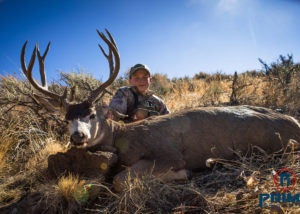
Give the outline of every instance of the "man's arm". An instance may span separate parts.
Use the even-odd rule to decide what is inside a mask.
[[[122,88],[118,89],[110,102],[109,107],[109,108],[122,114],[126,114],[127,112],[127,98],[125,94],[124,93]],[[113,113],[110,109],[107,114],[107,118],[115,120],[119,121],[118,120],[121,118],[115,118],[118,116],[114,114]]]
[[[169,110],[161,98],[160,98],[155,95],[153,95],[153,97],[155,101],[157,104],[158,109],[157,110],[160,114],[161,115],[169,114],[170,112]]]

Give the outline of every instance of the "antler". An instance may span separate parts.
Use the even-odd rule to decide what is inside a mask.
[[[21,54],[21,62],[22,70],[26,77],[33,87],[39,91],[43,94],[54,99],[59,102],[60,106],[66,106],[68,103],[66,97],[67,99],[67,87],[65,90],[63,95],[59,95],[55,93],[48,90],[45,71],[44,61],[50,47],[50,41],[44,54],[41,56],[39,51],[38,44],[37,42],[36,44],[32,54],[28,68],[26,67],[25,60],[25,50],[28,42],[27,40],[23,46]],[[38,84],[33,78],[32,75],[32,71],[34,64],[36,56],[36,52],[37,53],[39,62],[41,81],[42,85]]]
[[[108,61],[109,62],[110,74],[109,79],[98,87],[98,88],[92,91],[90,97],[88,98],[88,102],[92,104],[97,98],[109,85],[113,83],[117,76],[120,68],[120,59],[118,51],[117,46],[113,38],[107,29],[105,29],[105,30],[108,35],[110,40],[108,40],[106,36],[98,30],[97,31],[99,35],[106,44],[108,45],[109,49],[109,54],[106,54],[100,43],[99,46],[102,52]],[[114,64],[115,61],[115,66]]]
[[[22,70],[26,77],[33,87],[39,91],[43,94],[54,99],[58,102],[61,107],[68,107],[67,94],[67,87],[64,92],[62,96],[48,90],[45,71],[45,67],[44,63],[45,59],[50,47],[50,42],[49,42],[45,52],[41,57],[38,46],[38,43],[36,44],[31,57],[28,68],[26,67],[25,60],[25,51],[28,41],[26,41],[22,48],[21,57],[21,62]],[[110,71],[110,75],[108,80],[102,84],[96,89],[92,91],[88,99],[88,103],[93,104],[96,100],[99,95],[115,80],[118,74],[120,67],[120,59],[117,47],[115,42],[113,38],[107,29],[104,29],[108,35],[109,39],[102,33],[97,30],[98,34],[102,39],[109,47],[109,54],[106,54],[104,50],[100,44],[99,46],[102,52],[107,59],[109,63]],[[42,86],[34,80],[32,76],[32,71],[37,53],[38,57],[40,70],[41,82]],[[74,95],[74,91],[71,91],[72,96]]]

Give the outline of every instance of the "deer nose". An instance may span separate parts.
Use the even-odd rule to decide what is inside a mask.
[[[75,131],[77,132],[74,132],[71,136],[71,142],[78,143],[82,143],[85,137],[83,133],[81,132]]]

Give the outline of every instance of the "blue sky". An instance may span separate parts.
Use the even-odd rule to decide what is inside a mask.
[[[51,39],[51,47],[45,62],[48,81],[56,79],[59,70],[66,72],[84,69],[98,79],[106,80],[108,73],[108,63],[100,51],[97,44],[103,44],[95,29],[102,31],[106,28],[111,32],[117,43],[120,52],[121,64],[120,75],[124,74],[131,66],[137,63],[143,63],[148,65],[153,73],[162,73],[172,77],[192,76],[201,71],[210,73],[221,71],[225,73],[242,72],[249,70],[261,68],[258,57],[269,63],[278,59],[279,55],[293,54],[295,63],[300,61],[300,1],[293,0],[131,0],[64,0],[0,0],[0,75],[16,73],[20,76],[20,52],[25,41],[29,40],[27,47],[26,58],[28,63],[35,43],[39,42],[41,53],[45,50],[47,43]],[[34,71],[36,77],[38,72],[38,62]]]

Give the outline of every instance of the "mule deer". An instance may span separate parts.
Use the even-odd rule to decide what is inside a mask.
[[[125,124],[105,118],[103,107],[95,108],[94,102],[115,79],[119,73],[120,61],[117,46],[111,34],[106,30],[109,40],[104,34],[97,31],[99,35],[109,48],[108,55],[100,45],[99,46],[109,63],[110,71],[109,79],[92,92],[86,101],[78,104],[70,104],[67,100],[67,88],[62,96],[48,90],[44,68],[44,61],[50,45],[41,57],[37,44],[34,50],[28,68],[26,67],[24,56],[27,42],[23,45],[21,56],[21,63],[23,71],[27,78],[34,88],[51,100],[41,97],[37,97],[43,105],[60,108],[69,124],[70,140],[73,145],[82,146],[92,151],[101,150],[108,150],[115,151],[118,155],[120,163],[129,167],[114,176],[114,185],[116,189],[120,190],[123,182],[129,173],[133,176],[138,176],[151,171],[155,175],[165,182],[188,178],[188,170],[202,169],[206,167],[206,160],[212,157],[220,157],[229,159],[234,157],[234,150],[238,150],[244,153],[248,150],[250,144],[260,147],[268,152],[276,151],[287,145],[289,138],[300,142],[300,127],[297,121],[292,117],[277,113],[267,108],[248,106],[222,107],[211,107],[186,110],[177,113],[149,118],[129,124]],[[32,70],[37,52],[39,62],[42,86],[32,78]],[[279,138],[277,133],[281,134]]]

